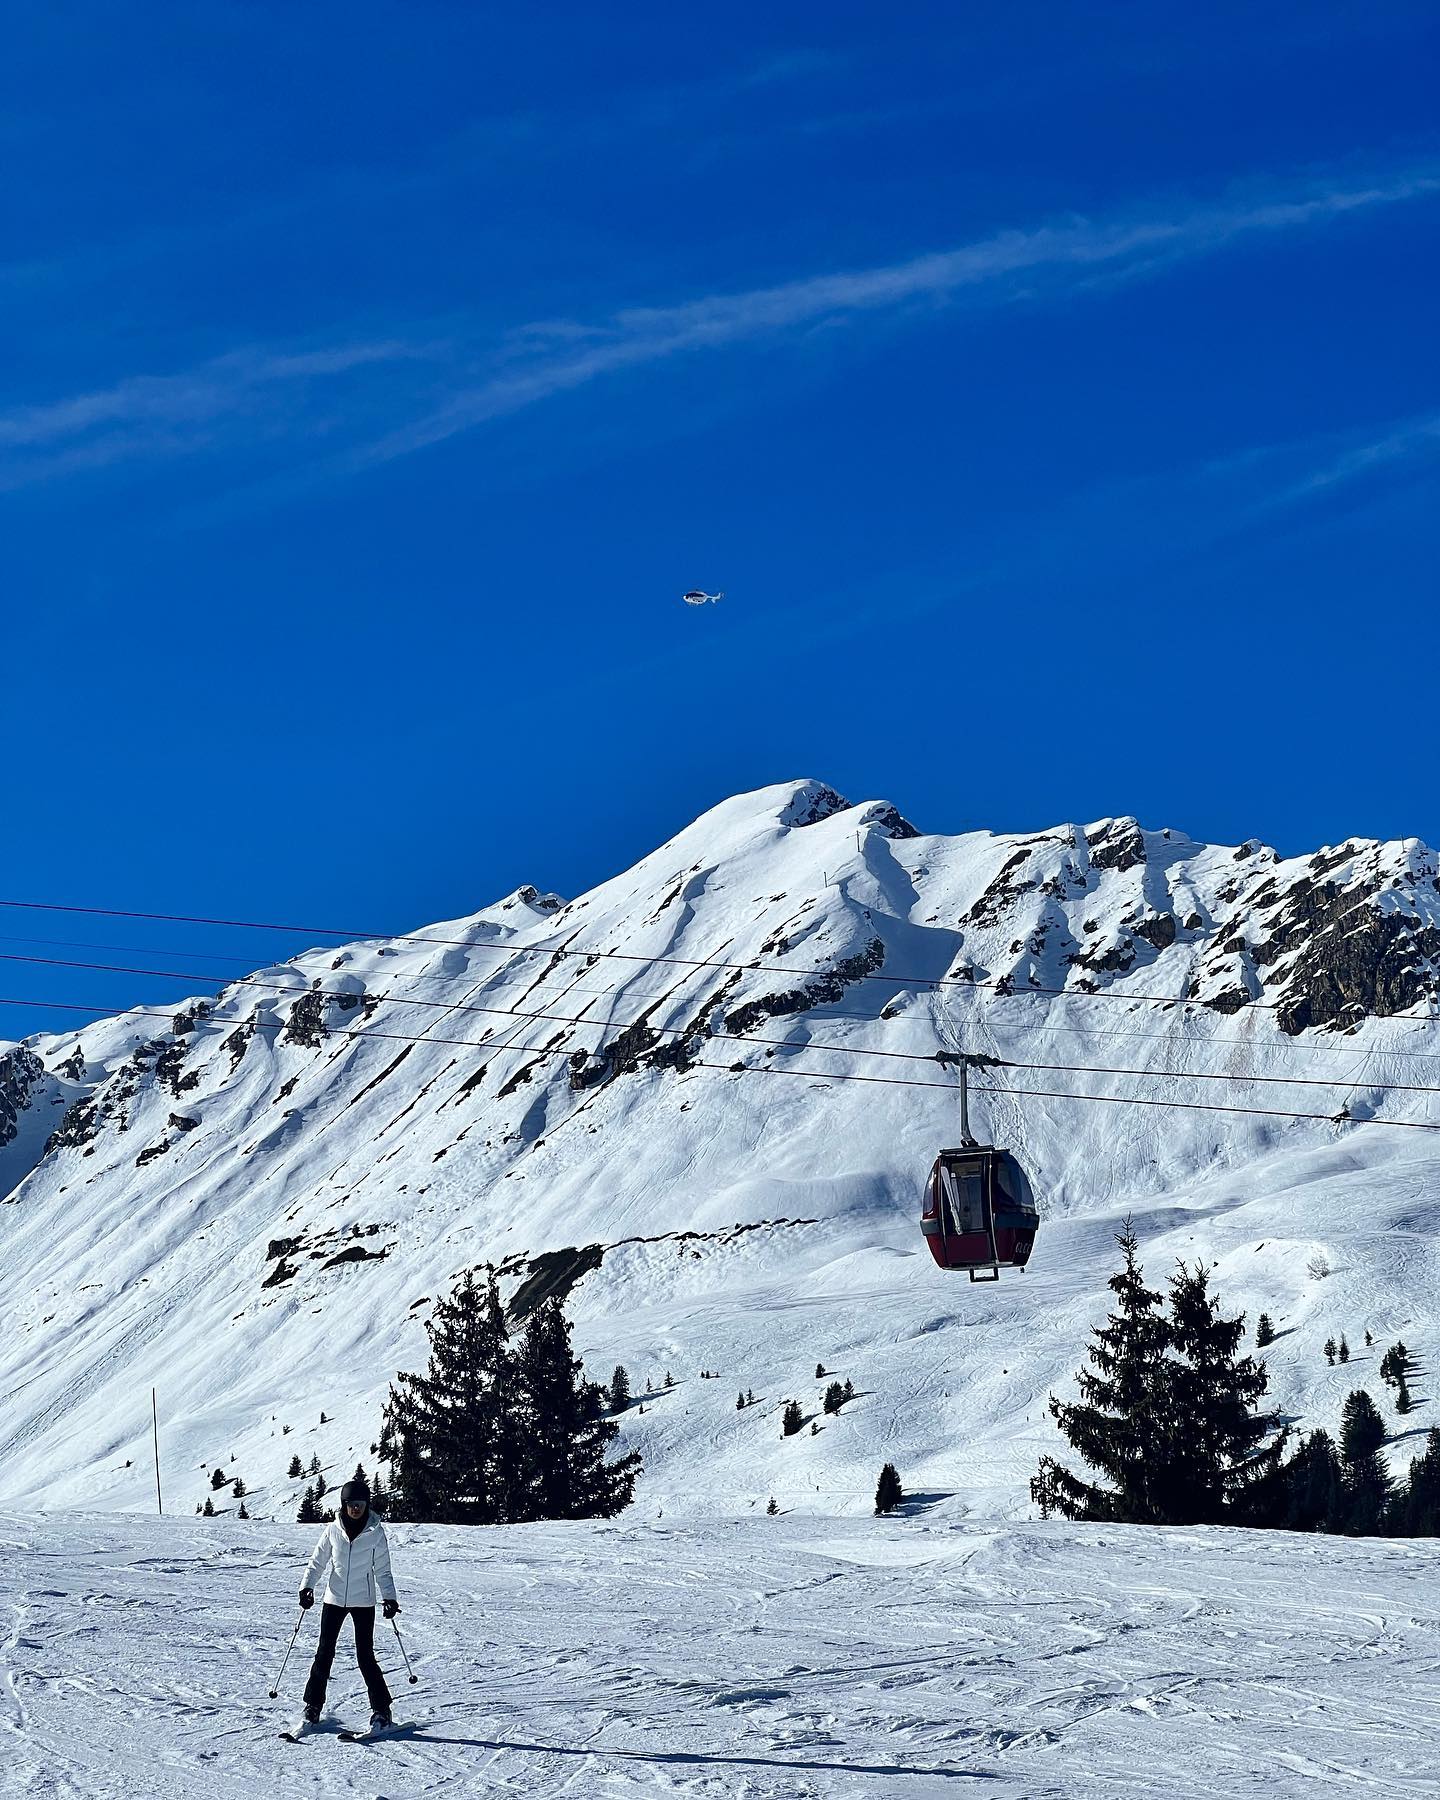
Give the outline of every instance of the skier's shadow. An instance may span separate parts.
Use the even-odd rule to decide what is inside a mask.
[[[588,1758],[597,1756],[662,1765],[680,1765],[719,1769],[739,1766],[769,1769],[787,1769],[830,1774],[863,1774],[876,1777],[921,1777],[994,1782],[1005,1782],[1008,1778],[996,1770],[971,1770],[899,1765],[871,1765],[848,1762],[674,1751],[647,1752],[539,1743],[514,1740],[468,1738],[435,1734],[419,1727],[406,1734],[411,1740],[428,1744],[481,1748],[492,1751]]]

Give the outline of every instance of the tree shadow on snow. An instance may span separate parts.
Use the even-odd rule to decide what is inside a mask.
[[[796,1770],[819,1773],[863,1774],[878,1777],[920,1777],[992,1782],[1006,1779],[996,1770],[959,1770],[946,1768],[897,1765],[872,1765],[843,1761],[827,1761],[795,1758],[713,1754],[685,1751],[638,1751],[606,1748],[590,1744],[581,1746],[498,1739],[470,1738],[440,1735],[418,1727],[404,1735],[410,1742],[578,1758],[600,1757],[666,1766],[686,1766],[721,1769],[737,1767]]]
[[[941,1502],[955,1497],[955,1490],[928,1490],[916,1492],[907,1492],[896,1511],[900,1513],[925,1510]]]

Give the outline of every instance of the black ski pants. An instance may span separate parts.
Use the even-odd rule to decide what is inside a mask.
[[[348,1612],[353,1621],[357,1662],[366,1686],[372,1713],[390,1715],[391,1697],[374,1652],[375,1607],[344,1607],[327,1602],[322,1605],[318,1645],[303,1695],[304,1704],[323,1708],[327,1686],[342,1625]]]

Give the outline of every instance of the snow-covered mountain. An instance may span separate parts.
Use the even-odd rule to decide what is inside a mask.
[[[1254,841],[1230,849],[1118,818],[1030,835],[925,836],[883,801],[852,806],[820,782],[800,780],[724,802],[629,870],[569,903],[527,887],[485,910],[402,937],[313,950],[160,1015],[143,1010],[0,1049],[0,1503],[153,1505],[149,1390],[157,1388],[167,1501],[189,1512],[209,1491],[207,1467],[243,1475],[254,1515],[293,1516],[292,1452],[342,1473],[369,1454],[389,1378],[423,1362],[426,1309],[464,1267],[495,1263],[518,1311],[540,1292],[568,1290],[580,1347],[600,1378],[618,1361],[661,1391],[623,1422],[646,1465],[636,1504],[651,1515],[760,1509],[868,1510],[881,1459],[954,1511],[1019,1512],[1038,1454],[1055,1443],[1043,1396],[1067,1380],[1105,1296],[1117,1219],[1132,1212],[1154,1277],[1181,1255],[1217,1260],[1224,1300],[1276,1319],[1272,1391],[1290,1417],[1331,1426],[1351,1385],[1381,1386],[1362,1333],[1432,1353],[1440,1304],[1440,1137],[1368,1121],[1439,1122],[1440,942],[1438,858],[1423,843],[1358,841],[1288,861]],[[982,1288],[934,1269],[915,1226],[920,1183],[937,1149],[957,1134],[952,1078],[934,1053],[964,1047],[1024,1064],[979,1077],[972,1122],[1024,1159],[1044,1218],[1030,1270]],[[859,1390],[840,1417],[819,1419],[818,1362]],[[782,1441],[778,1411],[794,1395],[822,1428]],[[1347,1369],[1329,1369],[1319,1346],[1343,1330],[1358,1353]],[[1404,1424],[1418,1436],[1432,1420],[1424,1404]]]

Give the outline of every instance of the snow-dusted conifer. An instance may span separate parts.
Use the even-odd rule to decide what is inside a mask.
[[[292,1456],[286,1475],[291,1479],[295,1479],[301,1477],[304,1471],[298,1454]]]
[[[217,1492],[226,1485],[228,1480],[222,1467],[217,1466],[212,1472],[210,1480],[211,1490]]]
[[[792,1399],[786,1403],[782,1417],[782,1436],[796,1435],[802,1428],[804,1423],[803,1413],[798,1401]]]
[[[1163,1521],[1151,1492],[1155,1473],[1154,1454],[1166,1434],[1161,1390],[1163,1356],[1168,1334],[1159,1306],[1161,1294],[1145,1286],[1134,1229],[1128,1221],[1117,1237],[1123,1264],[1108,1282],[1118,1302],[1103,1326],[1093,1327],[1088,1357],[1092,1367],[1076,1372],[1081,1398],[1069,1403],[1050,1396],[1049,1407],[1062,1433],[1087,1464],[1110,1482],[1086,1480],[1045,1455],[1031,1484],[1031,1497],[1044,1517],[1055,1511],[1070,1519],[1142,1523]]]
[[[845,1400],[845,1392],[840,1382],[836,1381],[830,1383],[825,1392],[823,1400],[823,1410],[827,1415],[838,1414]]]
[[[525,1516],[518,1494],[520,1449],[514,1413],[515,1368],[504,1314],[494,1276],[482,1287],[467,1270],[449,1295],[437,1301],[426,1324],[430,1355],[425,1374],[398,1374],[386,1402],[379,1451],[390,1467],[391,1516],[427,1523],[495,1524]]]
[[[573,1355],[570,1323],[558,1298],[545,1301],[529,1317],[515,1359],[515,1389],[523,1449],[520,1465],[521,1518],[572,1519],[615,1516],[631,1503],[642,1457],[635,1451],[610,1464],[605,1454],[620,1428],[600,1413],[597,1385],[586,1380],[581,1360]]]
[[[1347,1340],[1342,1332],[1337,1349],[1338,1362],[1342,1364],[1347,1364],[1350,1358],[1350,1352]]]
[[[629,1405],[631,1398],[631,1386],[628,1372],[623,1365],[616,1365],[608,1388],[610,1410],[617,1413],[623,1411]]]
[[[1327,1339],[1324,1348],[1324,1353],[1329,1364],[1334,1367],[1336,1356],[1336,1343],[1333,1337]]]
[[[1284,1508],[1279,1475],[1285,1442],[1283,1435],[1275,1435],[1276,1415],[1255,1410],[1269,1383],[1264,1362],[1238,1353],[1244,1332],[1244,1314],[1226,1319],[1210,1286],[1210,1269],[1181,1263],[1169,1283],[1166,1355],[1164,1365],[1166,1424],[1164,1450],[1155,1457],[1160,1478],[1155,1491],[1162,1516],[1171,1523],[1274,1523]]]
[[[1266,1347],[1274,1341],[1275,1335],[1273,1324],[1268,1313],[1262,1312],[1258,1317],[1256,1332],[1256,1341],[1257,1347]]]

